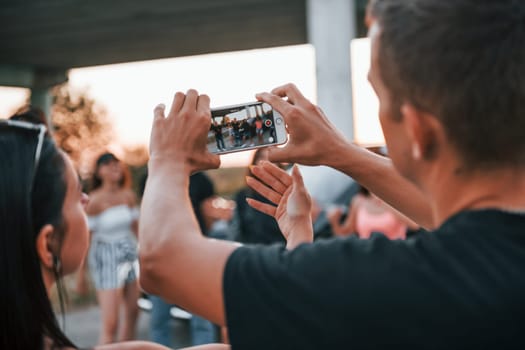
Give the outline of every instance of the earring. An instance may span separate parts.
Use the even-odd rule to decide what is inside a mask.
[[[57,255],[53,255],[53,267],[54,273],[58,276],[60,275],[61,267],[61,263],[60,259]]]
[[[420,148],[418,144],[414,143],[412,147],[412,155],[415,160],[420,160],[421,158],[421,152]]]

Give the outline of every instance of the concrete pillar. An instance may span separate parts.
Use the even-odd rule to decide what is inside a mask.
[[[46,116],[49,127],[52,127],[51,118],[52,97],[51,90],[56,85],[64,83],[68,80],[68,71],[63,69],[35,69],[34,74],[34,80],[31,89],[31,104],[42,109]]]
[[[356,21],[354,0],[307,0],[307,12],[308,40],[315,47],[317,84],[317,103],[323,110],[327,116],[349,140],[354,140],[354,131],[352,113],[352,95],[350,53],[350,42],[356,35]],[[305,184],[318,203],[323,207],[334,201],[352,182],[350,178],[343,174],[327,167],[302,167]]]
[[[31,88],[31,92],[30,101],[31,105],[40,108],[45,114],[48,119],[48,125],[49,125],[51,114],[52,101],[51,88]]]
[[[307,12],[308,40],[315,47],[317,83],[317,102],[329,118],[348,139],[353,139],[352,99],[350,61],[350,42],[356,35],[356,21],[354,0],[307,0]]]
[[[22,87],[31,89],[31,95],[30,99],[31,104],[43,110],[49,122],[50,117],[52,102],[51,90],[53,86],[64,83],[68,80],[68,70],[60,68],[39,68],[30,66],[16,65],[10,65],[0,64],[0,85],[18,87]]]

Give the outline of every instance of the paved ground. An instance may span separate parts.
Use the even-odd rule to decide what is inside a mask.
[[[99,308],[95,306],[91,306],[82,310],[71,312],[66,315],[66,333],[75,344],[82,348],[95,346],[98,339],[100,319],[99,316]],[[173,345],[175,349],[186,346],[190,346],[189,331],[189,326],[187,320],[172,319],[170,324],[173,330]],[[138,322],[138,329],[137,338],[143,340],[149,340],[148,331],[150,318],[149,313],[141,310]]]

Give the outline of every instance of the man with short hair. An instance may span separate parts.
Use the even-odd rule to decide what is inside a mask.
[[[369,78],[379,98],[379,117],[391,159],[375,155],[348,142],[316,107],[290,84],[256,96],[284,116],[291,138],[285,147],[270,150],[270,160],[329,166],[344,172],[404,214],[433,231],[408,241],[391,241],[378,234],[367,241],[351,238],[313,242],[310,212],[311,201],[296,169],[291,176],[267,164],[253,168],[252,187],[271,200],[276,206],[250,201],[251,205],[277,218],[288,247],[239,247],[229,243],[206,240],[199,235],[187,197],[183,197],[191,171],[219,166],[219,157],[209,154],[204,147],[208,125],[201,126],[209,117],[209,98],[194,91],[176,94],[166,119],[163,106],[156,107],[151,143],[150,176],[141,219],[141,282],[146,290],[151,289],[222,325],[227,325],[232,349],[321,349],[397,347],[407,349],[494,349],[525,348],[525,196],[525,2],[520,0],[375,0],[370,11],[375,21],[371,29],[372,57]],[[163,199],[167,187],[174,198]]]

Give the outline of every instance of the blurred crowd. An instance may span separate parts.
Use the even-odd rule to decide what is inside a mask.
[[[88,259],[77,275],[77,293],[87,294],[89,284],[95,287],[101,314],[99,344],[105,344],[120,341],[131,340],[135,338],[139,306],[151,313],[149,334],[152,341],[169,347],[173,345],[173,319],[177,317],[177,310],[182,319],[189,319],[191,345],[200,345],[220,341],[227,342],[227,332],[204,318],[188,313],[158,296],[141,291],[138,282],[138,260],[137,233],[140,202],[147,180],[147,173],[139,180],[138,193],[132,192],[130,173],[126,164],[111,153],[104,153],[97,158],[89,187],[89,202],[86,208],[91,237]],[[230,195],[218,195],[211,177],[204,172],[199,172],[190,177],[189,194],[202,234],[207,237],[237,242],[247,245],[253,244],[268,245],[274,244],[285,245],[286,241],[275,219],[249,205],[246,198],[251,198],[270,204],[269,200],[247,185]],[[318,204],[314,197],[311,213],[315,240],[336,237],[354,236],[361,239],[368,239],[373,234],[383,235],[389,239],[406,239],[423,231],[417,224],[398,212],[357,182],[352,182],[350,186],[341,193],[330,203]],[[252,163],[246,169],[246,176],[252,176],[251,167],[268,160],[267,148],[260,148],[253,153]],[[290,171],[291,163],[277,163],[282,170]]]

